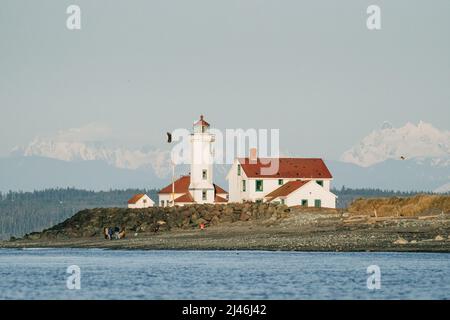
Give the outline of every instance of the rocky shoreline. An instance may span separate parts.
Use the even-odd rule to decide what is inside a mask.
[[[175,208],[157,208],[134,210],[116,208],[85,210],[62,223],[40,233],[30,234],[21,239],[1,242],[0,248],[16,248],[47,247],[165,250],[284,250],[307,251],[383,251],[406,252],[450,252],[450,211],[434,205],[412,215],[404,214],[380,215],[376,210],[364,210],[360,206],[356,212],[351,207],[347,210],[340,210],[305,208],[293,208],[264,204],[234,204],[221,206],[203,205]],[[123,226],[127,231],[127,238],[118,240],[104,240],[101,231],[103,226]],[[199,229],[200,224],[207,225],[204,230]]]
[[[344,232],[328,232],[300,234],[285,230],[274,229],[268,232],[264,230],[254,230],[244,227],[226,231],[216,230],[196,231],[172,232],[174,233],[124,239],[106,242],[98,239],[82,238],[68,240],[44,241],[46,240],[8,242],[0,244],[0,248],[93,248],[133,250],[253,250],[276,251],[299,251],[368,252],[450,252],[450,240],[439,235],[434,238],[426,237],[421,240],[406,240],[407,237],[416,238],[416,234],[406,232],[392,234],[384,232],[368,232],[364,230]]]

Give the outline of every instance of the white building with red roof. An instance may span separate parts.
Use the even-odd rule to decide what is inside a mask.
[[[203,204],[208,203],[212,204],[225,203],[228,201],[228,193],[223,189],[213,183],[213,169],[214,155],[213,144],[215,140],[215,136],[210,131],[210,125],[201,115],[200,120],[194,123],[192,135],[190,135],[191,157],[190,166],[191,170],[189,175],[183,176],[159,191],[159,205],[163,206],[195,204]]]
[[[128,208],[136,209],[141,208],[146,208],[153,207],[155,203],[154,202],[148,195],[144,194],[137,194],[128,200]]]
[[[174,185],[171,184],[167,186],[160,190],[159,195],[160,206],[170,206],[172,201],[172,190],[174,191],[173,196],[175,205],[181,206],[190,204],[201,203],[206,203],[204,202],[196,202],[189,188],[191,184],[190,182],[191,178],[190,174],[181,177],[175,181]],[[228,202],[228,192],[223,189],[217,185],[213,183],[214,196],[214,200],[208,203],[222,204]]]
[[[257,158],[256,154],[251,158],[242,158],[236,159],[227,176],[229,184],[229,202],[276,202],[285,204],[289,206],[324,207],[327,208],[335,208],[337,197],[330,191],[331,183],[333,177],[322,159],[318,158]],[[269,168],[276,168],[270,171]]]

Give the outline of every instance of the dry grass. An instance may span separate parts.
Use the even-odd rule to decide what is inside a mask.
[[[364,214],[372,216],[381,217],[393,216],[406,217],[444,213],[450,213],[450,196],[430,195],[418,195],[413,197],[399,198],[400,197],[386,198],[357,199],[349,206],[348,211],[353,214]]]

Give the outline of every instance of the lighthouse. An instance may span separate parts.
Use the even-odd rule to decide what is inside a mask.
[[[199,120],[194,123],[191,134],[188,136],[190,145],[190,174],[182,176],[171,183],[159,191],[159,206],[163,207],[170,206],[180,206],[198,204],[224,204],[228,202],[228,192],[214,183],[213,176],[214,153],[213,144],[215,141],[215,137],[210,131],[210,125],[205,120],[202,114]]]
[[[215,191],[213,181],[213,167],[214,155],[213,144],[215,140],[214,135],[210,133],[210,126],[208,122],[207,123],[202,115],[198,121],[193,124],[193,131],[190,137],[191,151],[191,167],[189,191],[196,203],[214,203],[215,199]]]

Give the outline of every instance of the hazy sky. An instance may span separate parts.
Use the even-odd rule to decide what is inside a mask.
[[[7,155],[15,145],[25,145],[36,136],[55,135],[58,131],[96,123],[108,133],[106,139],[134,147],[149,145],[157,147],[163,145],[165,132],[174,128],[187,127],[202,113],[217,128],[281,128],[281,148],[299,156],[322,156],[332,160],[386,120],[397,126],[424,120],[441,129],[450,129],[450,0],[421,1],[309,0],[164,0],[156,1],[70,0],[42,0],[38,1],[2,0],[0,6],[0,156]],[[71,4],[80,5],[82,12],[82,31],[69,31],[66,27],[66,7]],[[369,31],[366,27],[366,9],[369,4],[378,4],[382,11],[382,31]]]

